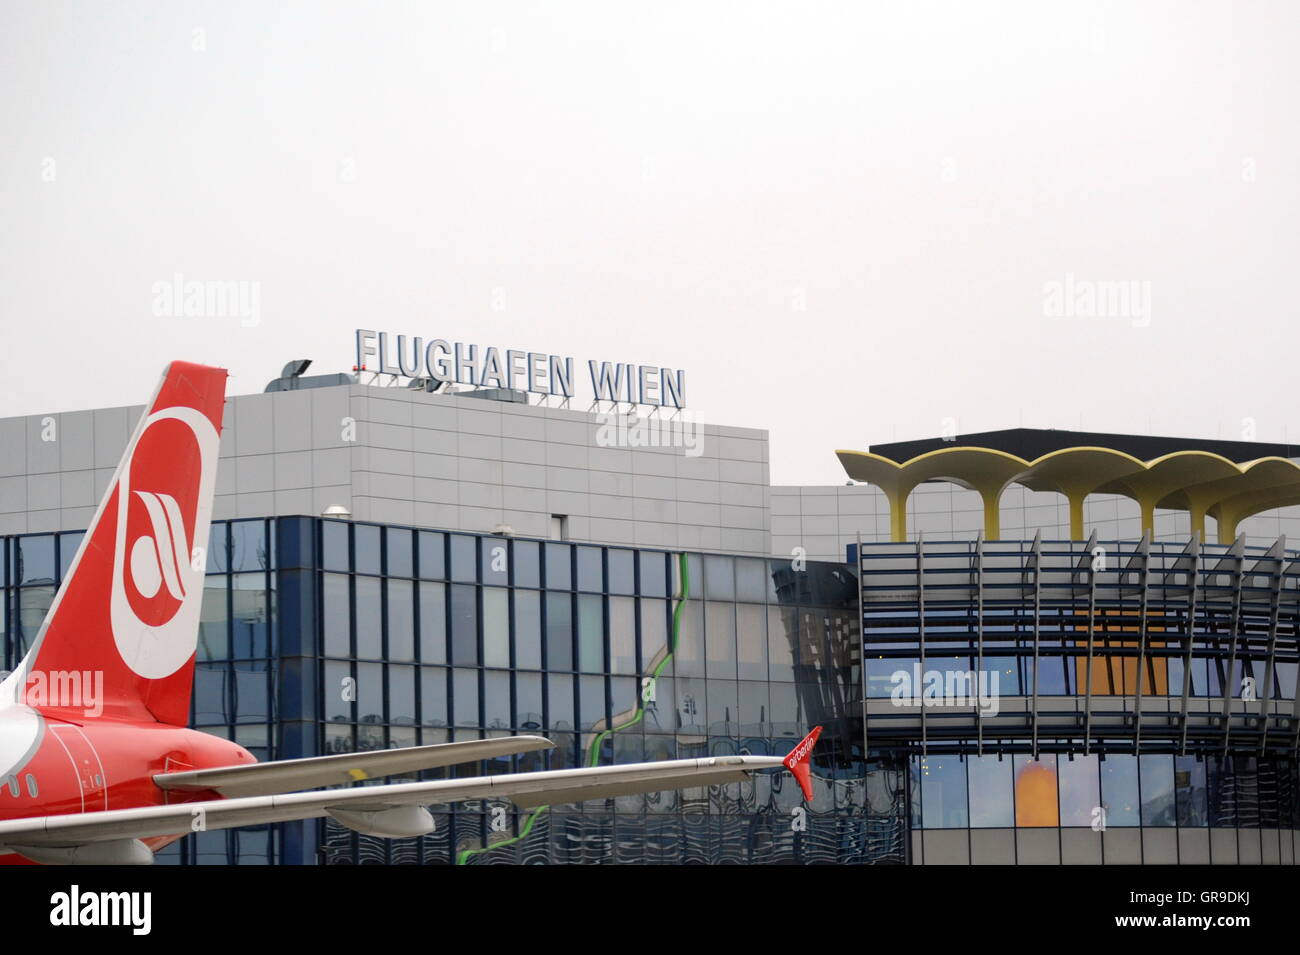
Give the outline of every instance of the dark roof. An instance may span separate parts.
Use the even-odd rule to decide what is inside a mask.
[[[869,451],[902,463],[920,454],[946,447],[963,446],[989,448],[1014,454],[1029,461],[1049,452],[1071,447],[1092,446],[1122,451],[1145,461],[1176,451],[1199,450],[1215,453],[1238,463],[1269,456],[1288,458],[1300,457],[1300,447],[1288,444],[1115,434],[1049,429],[1017,428],[960,435],[951,440],[935,438],[871,445]]]

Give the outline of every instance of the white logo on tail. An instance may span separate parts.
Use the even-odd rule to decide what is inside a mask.
[[[184,600],[185,592],[180,576],[180,567],[189,562],[183,522],[177,502],[171,495],[142,491],[135,491],[147,510],[154,536],[140,536],[131,549],[130,561],[132,581],[143,597],[151,598],[157,594],[160,586],[165,583],[169,594],[176,600]]]
[[[169,495],[151,491],[131,492],[131,465],[141,438],[155,422],[174,419],[190,427],[200,452],[201,465],[192,548],[206,551],[212,507],[219,437],[216,429],[205,415],[193,408],[177,405],[151,414],[143,423],[119,472],[115,552],[112,576],[110,616],[114,639],[125,663],[139,676],[159,680],[177,671],[195,653],[204,573],[203,563],[192,560],[178,503]],[[180,605],[171,619],[155,627],[140,620],[127,595],[124,577],[128,563],[133,586],[146,600],[158,595],[163,586]],[[143,504],[152,526],[152,536],[140,536],[126,554],[127,512],[133,492]]]

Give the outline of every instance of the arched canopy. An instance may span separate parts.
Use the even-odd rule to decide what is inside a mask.
[[[1013,482],[1036,491],[1056,491],[1069,498],[1072,538],[1083,538],[1083,501],[1090,493],[1113,493],[1130,497],[1140,505],[1144,532],[1152,532],[1156,507],[1189,510],[1194,530],[1203,533],[1206,513],[1218,519],[1220,539],[1230,542],[1240,521],[1263,510],[1300,503],[1300,466],[1286,458],[1270,457],[1239,464],[1217,454],[1198,450],[1178,451],[1144,462],[1124,452],[1100,447],[1076,447],[1052,451],[1030,462],[1002,450],[957,445],[928,452],[901,463],[875,453],[841,450],[836,452],[850,478],[879,486],[890,501],[892,539],[906,540],[906,502],[912,490],[925,480],[945,480],[979,492],[983,500],[986,538],[997,539],[999,533],[998,508],[1001,492]]]

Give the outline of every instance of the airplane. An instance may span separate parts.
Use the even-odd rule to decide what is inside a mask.
[[[806,800],[812,800],[810,756],[822,729],[816,726],[787,756],[734,755],[463,778],[357,786],[350,783],[553,748],[546,737],[526,735],[260,763],[237,743],[187,728],[227,375],[227,370],[174,360],[164,371],[34,641],[15,670],[0,683],[0,864],[151,864],[157,850],[192,832],[328,817],[360,833],[403,839],[434,831],[428,806],[466,800],[507,799],[521,808],[739,781],[757,772],[783,768],[792,772]]]

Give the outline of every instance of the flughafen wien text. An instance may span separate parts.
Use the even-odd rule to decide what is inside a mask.
[[[489,388],[503,388],[565,398],[573,398],[574,358],[519,349],[480,348],[475,344],[451,343],[446,340],[398,335],[391,353],[388,333],[358,328],[356,332],[356,370],[416,379],[421,378]],[[677,409],[685,408],[686,380],[685,371],[654,365],[589,360],[587,363],[594,399]]]

